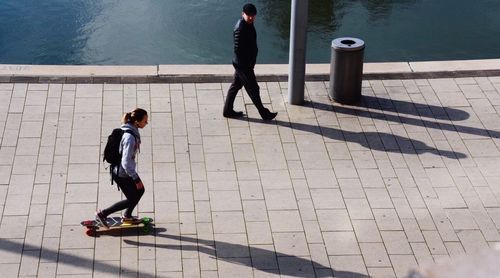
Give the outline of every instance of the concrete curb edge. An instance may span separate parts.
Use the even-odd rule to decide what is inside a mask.
[[[231,65],[172,65],[132,66],[86,65],[82,66],[70,65],[0,65],[0,83],[125,83],[203,83],[232,82],[233,69]],[[500,76],[500,59],[490,59],[488,60],[435,61],[427,62],[368,63],[364,63],[363,80],[384,79],[423,79]],[[286,82],[288,78],[288,64],[259,64],[255,69],[258,80],[262,82]],[[330,64],[308,64],[306,70],[306,81],[328,81],[330,77]]]

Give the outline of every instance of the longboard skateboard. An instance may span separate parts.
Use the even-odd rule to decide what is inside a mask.
[[[81,225],[87,228],[85,232],[87,236],[95,236],[98,230],[107,230],[130,228],[140,228],[145,233],[149,233],[151,230],[153,225],[153,219],[148,217],[139,218],[136,221],[124,223],[121,217],[107,217],[106,221],[110,229],[107,229],[104,227],[97,221],[95,219],[82,221]]]

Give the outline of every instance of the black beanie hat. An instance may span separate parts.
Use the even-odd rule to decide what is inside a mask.
[[[243,6],[243,12],[247,15],[251,16],[255,16],[257,14],[257,10],[255,6],[253,4],[249,3],[248,3]]]

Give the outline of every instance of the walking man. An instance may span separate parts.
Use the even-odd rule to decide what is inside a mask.
[[[277,112],[271,112],[263,106],[260,96],[260,90],[255,77],[254,69],[258,52],[257,41],[257,36],[254,24],[257,12],[256,7],[252,4],[248,3],[243,6],[242,12],[242,16],[235,25],[233,33],[234,45],[234,57],[232,62],[235,69],[234,79],[227,93],[226,99],[223,112],[223,117],[234,118],[238,118],[243,116],[243,112],[233,110],[234,101],[239,90],[244,86],[253,103],[257,109],[263,120],[272,120],[277,116]]]

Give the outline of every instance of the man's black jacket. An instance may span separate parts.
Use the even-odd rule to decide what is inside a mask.
[[[233,34],[234,42],[234,53],[233,64],[236,68],[245,69],[253,69],[255,65],[258,51],[257,42],[257,37],[255,28],[253,24],[248,24],[243,18],[239,19],[234,28]]]

